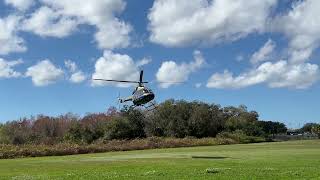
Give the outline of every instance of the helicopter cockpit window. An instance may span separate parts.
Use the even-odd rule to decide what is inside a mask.
[[[135,88],[135,89],[132,94],[135,94],[138,88]]]
[[[149,89],[144,89],[144,93],[151,93],[153,92]]]

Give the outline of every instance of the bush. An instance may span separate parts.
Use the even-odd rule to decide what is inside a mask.
[[[224,139],[231,139],[235,141],[237,143],[255,143],[264,142],[267,140],[264,138],[260,137],[250,136],[246,135],[243,131],[239,130],[232,132],[223,132],[217,135],[219,136],[216,137]]]
[[[104,140],[105,141],[100,140],[92,144],[85,144],[61,143],[53,145],[36,145],[32,144],[22,145],[0,145],[0,159],[18,158],[25,157],[55,156],[79,154],[96,153],[114,151],[118,151],[141,150],[145,149],[166,148],[186,147],[199,146],[205,146],[225,144],[232,144],[237,143],[231,139],[213,138],[204,138],[200,139],[189,137],[180,139],[174,138],[152,137],[143,139],[123,140],[110,140],[112,141]]]

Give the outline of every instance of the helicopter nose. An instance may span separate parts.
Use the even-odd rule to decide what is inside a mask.
[[[154,99],[155,97],[156,96],[152,93],[149,93],[147,96],[149,100],[150,101]]]

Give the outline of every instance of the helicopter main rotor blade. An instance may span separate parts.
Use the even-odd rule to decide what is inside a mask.
[[[183,84],[187,82],[177,82],[171,81],[173,82],[167,81],[169,82],[161,81],[156,81],[156,83],[163,84]]]
[[[133,81],[119,80],[114,80],[100,79],[92,79],[94,80],[101,81],[112,82],[127,83],[141,83],[138,81]],[[147,82],[141,82],[144,83],[149,83]]]

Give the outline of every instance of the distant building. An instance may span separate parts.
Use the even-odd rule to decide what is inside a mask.
[[[287,131],[287,135],[293,136],[302,135],[300,131],[299,133],[299,130],[293,130],[291,129]]]

